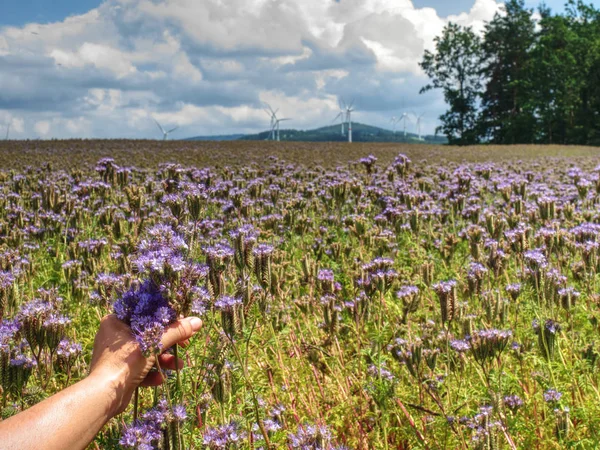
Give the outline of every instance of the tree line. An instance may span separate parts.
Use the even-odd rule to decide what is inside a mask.
[[[579,0],[568,0],[563,14],[554,14],[543,3],[538,9],[539,17],[534,17],[534,11],[525,7],[524,0],[508,0],[505,5],[505,11],[486,24],[480,36],[472,28],[450,23],[436,39],[434,52],[426,51],[420,65],[430,80],[420,93],[435,89],[442,89],[448,109],[440,118],[442,125],[436,130],[445,134],[452,145],[469,145],[483,142],[497,144],[563,144],[600,145],[600,10]]]

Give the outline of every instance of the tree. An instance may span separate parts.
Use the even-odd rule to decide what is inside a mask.
[[[471,28],[465,28],[450,22],[444,29],[441,37],[435,37],[435,54],[427,50],[420,65],[432,82],[424,87],[419,92],[423,93],[433,89],[442,89],[445,100],[449,106],[449,110],[439,118],[443,124],[435,132],[442,131],[447,137],[450,145],[466,145],[473,144],[478,142],[476,129],[478,100],[482,86],[479,68],[481,49],[481,41]]]
[[[581,0],[569,0],[566,6],[566,19],[575,37],[572,42],[571,51],[577,71],[576,86],[578,96],[576,108],[572,115],[572,123],[568,133],[568,139],[570,143],[579,144],[600,144],[600,11],[591,5],[587,5]]]
[[[484,132],[484,139],[499,144],[531,143],[536,141],[536,127],[535,106],[532,100],[532,89],[535,82],[532,72],[532,52],[536,39],[535,24],[532,18],[533,11],[524,7],[524,0],[508,0],[505,5],[505,14],[496,14],[493,20],[485,25],[485,36],[482,43],[483,57],[482,73],[486,81],[486,87],[482,97],[481,128]]]
[[[579,101],[578,91],[581,77],[573,50],[576,45],[577,38],[566,17],[559,15],[554,16],[550,14],[550,10],[542,7],[540,11],[541,18],[537,41],[535,48],[532,52],[533,66],[533,78],[532,101],[534,105],[537,122],[536,142],[547,144],[565,144],[570,142],[569,132],[573,127],[574,115],[578,107]]]

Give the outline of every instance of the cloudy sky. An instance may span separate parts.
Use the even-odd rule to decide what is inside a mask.
[[[160,138],[153,117],[166,127],[181,127],[172,137],[257,132],[268,128],[269,118],[263,109],[264,102],[279,110],[279,117],[291,117],[290,127],[305,129],[331,124],[338,111],[338,100],[355,101],[355,121],[388,127],[390,118],[405,111],[424,114],[424,131],[432,133],[445,106],[439,93],[417,94],[426,81],[418,65],[425,49],[432,49],[434,39],[449,21],[479,29],[501,9],[502,2],[494,0],[52,0],[1,0],[0,5],[0,136],[4,136],[9,122],[11,138]],[[563,0],[545,0],[554,11],[562,11]],[[536,6],[538,1],[527,1],[528,6]]]

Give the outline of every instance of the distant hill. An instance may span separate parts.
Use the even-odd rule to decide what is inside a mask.
[[[442,144],[447,143],[447,139],[443,136],[425,136],[420,141],[415,133],[407,133],[406,138],[403,131],[398,131],[394,133],[390,130],[359,123],[353,123],[353,142],[392,142],[415,143]],[[345,126],[345,134],[341,135],[341,125],[337,124],[312,130],[306,130],[284,129],[280,130],[280,141],[341,142],[348,140],[347,132],[349,132]],[[270,136],[270,131],[265,131],[260,133],[251,135],[246,135],[238,138],[242,140],[267,140]]]
[[[233,134],[231,135],[226,135],[204,136],[198,136],[186,138],[181,140],[188,141],[227,141],[238,140],[245,136],[242,134]]]

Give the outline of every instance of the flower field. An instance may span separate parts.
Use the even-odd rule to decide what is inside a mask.
[[[161,331],[181,315],[202,317],[204,326],[187,347],[170,349],[187,363],[160,388],[141,388],[135,405],[106,426],[91,448],[184,449],[551,449],[600,447],[600,296],[597,273],[600,269],[600,162],[595,149],[484,148],[480,150],[417,146],[338,145],[235,143],[218,145],[78,142],[2,144],[0,170],[0,416],[4,420],[87,375],[94,336],[103,315],[114,313],[129,325],[145,354],[160,352]]]

